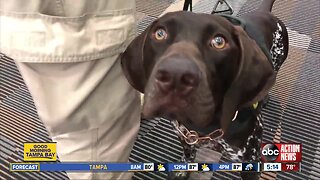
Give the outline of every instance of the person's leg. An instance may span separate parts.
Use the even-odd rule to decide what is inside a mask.
[[[140,116],[140,101],[138,93],[129,85],[121,70],[119,56],[134,37],[135,33],[135,0],[77,0],[77,4],[72,0],[55,1],[49,0],[36,1],[32,0],[10,0],[0,7],[0,37],[0,51],[15,60],[24,80],[31,93],[39,115],[53,140],[57,142],[57,151],[61,161],[95,161],[106,162],[115,161],[120,162],[127,161],[139,128]],[[107,179],[114,178],[115,173],[105,174],[95,173],[67,173],[72,179],[102,178]]]
[[[64,162],[69,161],[78,162],[76,161],[123,162],[127,162],[130,153],[139,128],[140,120],[140,101],[138,93],[130,86],[122,72],[118,55],[111,57],[87,62],[71,63],[27,63],[17,62],[17,65],[22,75],[33,98],[40,118],[44,123],[52,137],[53,141],[57,142],[57,150],[60,160]],[[68,176],[73,179],[113,179],[121,175],[114,173],[68,173]],[[131,173],[122,173],[121,178],[127,179],[131,177]]]

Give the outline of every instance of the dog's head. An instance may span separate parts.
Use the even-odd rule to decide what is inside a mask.
[[[242,28],[234,25],[224,18],[216,15],[196,14],[189,12],[174,12],[165,15],[154,22],[132,42],[122,56],[122,66],[127,79],[134,88],[145,94],[145,99],[143,107],[143,116],[147,118],[158,116],[176,120],[188,127],[203,133],[211,132],[213,127],[227,129],[236,111],[244,107],[250,106],[263,98],[274,83],[275,77],[272,67],[267,58],[255,42],[249,38]]]

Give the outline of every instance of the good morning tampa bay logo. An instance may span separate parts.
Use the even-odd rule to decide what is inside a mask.
[[[275,144],[265,144],[262,148],[262,157],[265,162],[271,162],[275,161],[278,157],[280,153],[279,149],[278,148]]]
[[[38,143],[24,143],[24,161],[55,161],[57,160],[56,147],[56,143],[54,142],[47,142],[43,143],[42,142]]]

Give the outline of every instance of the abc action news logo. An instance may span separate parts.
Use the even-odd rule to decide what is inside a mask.
[[[301,151],[302,149],[301,144],[295,143],[290,144],[288,143],[281,143],[271,144],[263,143],[262,146],[262,160],[265,162],[301,162],[302,157],[302,153]]]

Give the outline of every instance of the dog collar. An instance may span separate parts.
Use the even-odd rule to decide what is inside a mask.
[[[194,145],[201,142],[206,141],[213,141],[220,138],[224,135],[224,133],[222,129],[217,129],[208,134],[204,136],[199,136],[199,135],[196,131],[192,130],[188,130],[184,125],[180,124],[177,120],[172,120],[174,121],[171,121],[178,134],[178,136],[185,141],[186,144],[190,145]]]
[[[217,129],[204,136],[199,136],[199,133],[193,130],[190,130],[182,124],[181,124],[176,120],[172,120],[174,121],[171,121],[178,135],[181,139],[185,141],[186,144],[190,145],[194,145],[198,143],[200,143],[204,141],[214,141],[221,138],[224,134],[224,131],[220,128],[221,129]],[[238,112],[237,110],[232,120],[233,121],[235,121],[238,117]],[[252,107],[254,110],[257,109],[258,105],[258,102],[257,102],[253,104]]]

